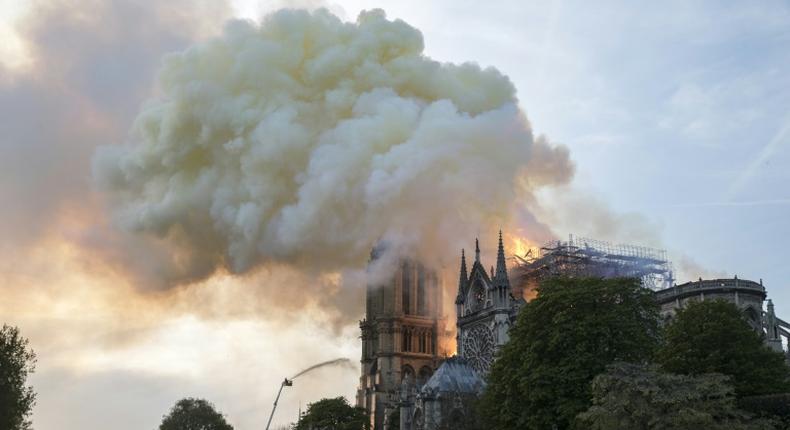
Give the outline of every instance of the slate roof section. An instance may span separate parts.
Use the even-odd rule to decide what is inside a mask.
[[[477,394],[481,393],[485,387],[485,383],[478,373],[472,368],[464,358],[455,356],[447,359],[424,385],[421,391],[423,394],[442,392]]]

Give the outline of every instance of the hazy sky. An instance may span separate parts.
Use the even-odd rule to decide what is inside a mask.
[[[402,19],[423,32],[427,56],[443,61],[495,67],[511,79],[535,132],[569,148],[577,171],[571,186],[543,190],[543,220],[558,237],[569,233],[654,245],[668,249],[681,276],[731,275],[764,281],[780,315],[790,316],[790,267],[784,245],[790,241],[790,108],[790,6],[785,2],[666,2],[651,4],[627,2],[481,2],[461,1],[235,2],[110,0],[20,2],[0,0],[0,199],[0,320],[20,326],[39,355],[39,370],[32,380],[39,394],[33,425],[39,430],[134,429],[156,427],[162,415],[181,396],[203,396],[216,403],[238,430],[263,426],[280,379],[316,362],[342,356],[357,360],[360,291],[343,289],[331,276],[305,290],[287,287],[312,283],[306,275],[287,267],[267,267],[242,276],[219,274],[192,285],[162,290],[143,285],[125,269],[155,262],[159,256],[115,230],[91,179],[91,157],[97,146],[124,142],[137,111],[156,91],[155,76],[163,55],[217,34],[231,16],[253,19],[282,6],[325,6],[345,20],[354,21],[361,9],[383,8],[389,17]],[[305,377],[285,393],[276,423],[292,421],[299,405],[330,395],[353,396],[358,374],[346,369],[330,369]]]

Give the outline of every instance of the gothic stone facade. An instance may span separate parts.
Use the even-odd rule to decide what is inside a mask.
[[[406,380],[402,383],[401,396],[400,430],[461,430],[475,417],[470,416],[471,404],[482,392],[485,386],[483,378],[488,372],[497,352],[508,340],[508,332],[524,299],[514,299],[507,271],[501,232],[500,232],[497,255],[496,269],[492,268],[489,276],[481,262],[479,245],[476,241],[474,262],[468,274],[464,252],[462,250],[458,290],[456,298],[458,355],[445,361],[428,381],[423,385]]]
[[[516,317],[523,300],[514,298],[507,271],[501,232],[500,232],[497,255],[496,270],[492,268],[490,277],[480,260],[479,243],[475,244],[475,258],[468,276],[464,254],[462,250],[460,275],[456,300],[457,322],[457,341],[458,355],[465,358],[474,369],[482,375],[487,374],[496,353],[508,340],[508,332]]]
[[[361,373],[357,396],[357,405],[369,411],[372,429],[398,428],[398,423],[391,427],[387,420],[398,407],[402,381],[407,380],[424,385],[441,363],[438,348],[438,331],[443,325],[442,316],[440,280],[435,272],[416,262],[406,260],[401,263],[390,280],[382,284],[369,284],[367,288],[366,317],[360,323],[362,343]],[[375,249],[371,256],[371,263],[378,257]]]
[[[667,322],[673,318],[677,311],[692,302],[708,300],[725,300],[733,303],[742,311],[745,319],[754,329],[764,335],[766,344],[777,352],[783,352],[782,337],[790,338],[790,325],[776,316],[772,300],[767,300],[767,311],[763,311],[763,304],[767,297],[767,293],[762,281],[757,282],[736,277],[724,279],[699,280],[673,286],[656,292],[655,296],[661,310],[662,315]]]

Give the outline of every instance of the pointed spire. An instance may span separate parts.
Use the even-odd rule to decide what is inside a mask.
[[[456,301],[456,305],[462,303],[464,298],[466,294],[466,290],[468,282],[467,267],[465,257],[464,249],[462,249],[461,258],[461,263],[459,279],[458,292]]]
[[[502,235],[502,231],[500,229],[499,234],[499,238],[497,255],[496,272],[494,276],[497,282],[496,283],[500,286],[509,288],[509,282],[507,272]]]
[[[467,269],[467,265],[466,265],[464,249],[462,249],[461,260],[460,275],[459,282],[463,285],[465,286],[468,281]]]
[[[475,262],[480,262],[480,253],[479,242],[478,238],[476,238],[475,251]]]

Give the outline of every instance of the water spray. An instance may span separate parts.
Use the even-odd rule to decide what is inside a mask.
[[[272,411],[266,426],[266,430],[269,430],[270,425],[278,403],[283,387],[288,387],[293,386],[293,380],[316,369],[327,366],[338,365],[342,365],[346,367],[352,367],[351,361],[347,358],[340,358],[316,364],[304,369],[289,379],[290,378],[285,378],[281,384],[274,402]]]
[[[327,366],[338,365],[342,365],[345,367],[352,367],[351,361],[347,358],[339,358],[337,359],[331,360],[319,363],[306,368],[299,372],[290,379],[292,380],[297,378],[307,373],[319,368]]]

